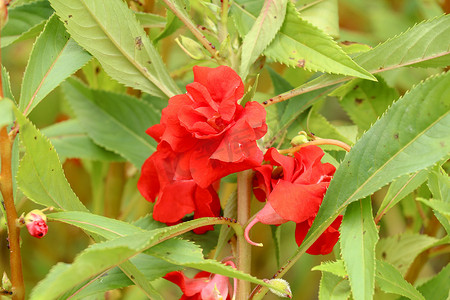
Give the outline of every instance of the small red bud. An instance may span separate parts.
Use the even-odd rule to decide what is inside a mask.
[[[24,219],[25,220],[25,224],[28,230],[31,235],[37,238],[41,238],[46,235],[48,231],[48,227],[46,221],[47,221],[47,217],[46,216],[42,211],[38,210],[33,210],[27,214]]]

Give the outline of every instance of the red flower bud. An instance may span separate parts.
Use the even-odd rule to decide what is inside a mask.
[[[38,210],[33,210],[27,214],[24,219],[26,227],[31,235],[37,238],[41,238],[46,235],[48,231],[48,227],[46,221],[47,221],[47,217],[46,216],[42,211]]]

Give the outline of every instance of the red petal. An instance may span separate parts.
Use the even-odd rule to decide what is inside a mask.
[[[215,190],[210,186],[209,188],[205,189],[197,187],[195,191],[195,196],[194,200],[195,204],[195,208],[194,219],[205,217],[218,217],[220,214],[220,200]],[[195,234],[202,234],[210,230],[214,230],[214,228],[211,224],[210,226],[205,226],[198,228],[194,229]]]
[[[200,294],[201,290],[206,286],[209,277],[200,277],[192,279],[185,276],[183,272],[179,271],[174,271],[166,274],[163,278],[179,286],[185,296],[191,297],[196,294]],[[201,299],[199,298],[184,298],[187,299]]]
[[[171,184],[166,185],[161,192],[159,198],[154,207],[153,214],[153,218],[158,221],[165,223],[170,223],[178,221],[187,214],[192,213],[195,209],[194,198],[194,191],[197,185],[192,181],[176,181]]]
[[[152,157],[151,155],[144,163],[141,170],[141,175],[137,183],[137,187],[142,196],[148,201],[154,202],[159,192],[160,187],[158,177],[158,173],[155,168]]]
[[[271,193],[268,198],[268,202],[270,202],[275,211],[283,218],[298,223],[302,222],[315,215],[319,209],[321,203],[326,190],[327,184],[324,183],[311,185],[301,185],[288,182],[284,180],[280,180]]]
[[[263,160],[270,161],[272,165],[281,166],[282,166],[283,170],[283,176],[282,178],[287,181],[292,181],[293,176],[296,164],[294,158],[283,155],[279,153],[277,149],[273,148],[269,148],[266,153]]]
[[[273,167],[272,165],[264,165],[254,169],[255,171],[255,175],[253,179],[253,191],[256,197],[259,201],[264,202],[272,190],[271,183],[271,179]]]
[[[195,103],[202,104],[206,105],[210,107],[215,111],[218,112],[219,108],[219,105],[214,101],[209,93],[208,89],[203,85],[197,82],[193,82],[193,83],[186,85],[186,89],[188,93],[192,98],[192,99]]]

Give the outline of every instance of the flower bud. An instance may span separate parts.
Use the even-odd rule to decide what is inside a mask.
[[[31,235],[37,238],[41,238],[47,234],[48,228],[47,223],[46,225],[47,218],[45,214],[40,210],[33,210],[27,214],[24,219],[26,227]]]
[[[204,59],[206,57],[204,53],[203,54],[202,46],[198,43],[195,41],[187,37],[180,35],[178,39],[177,37],[175,40],[182,50],[193,59],[198,60]]]
[[[11,291],[12,287],[12,284],[5,271],[3,274],[2,280],[2,284],[1,287],[2,287],[4,291]]]
[[[308,142],[308,138],[305,132],[303,131],[298,133],[300,134],[296,136],[290,142],[293,147],[297,146],[301,144],[307,143]]]
[[[292,293],[289,284],[286,280],[279,278],[275,279],[268,280],[266,278],[264,281],[272,286],[274,288],[269,288],[270,291],[276,295],[280,297],[292,298]],[[282,290],[285,292],[280,292],[280,290]]]

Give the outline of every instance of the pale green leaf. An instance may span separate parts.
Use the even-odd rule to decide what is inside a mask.
[[[391,264],[397,268],[401,274],[405,274],[409,267],[417,256],[417,255],[435,245],[439,242],[439,240],[430,236],[412,233],[406,233],[381,239],[380,240],[377,245],[376,250],[377,259],[383,260]]]
[[[320,281],[319,292],[319,300],[344,300],[348,299],[351,293],[349,281],[348,280],[327,272],[322,272],[322,276]]]
[[[437,200],[442,201],[447,204],[442,204],[447,206],[450,201],[450,180],[448,175],[439,167],[438,167],[430,173],[428,180],[428,186],[433,195],[433,198]],[[436,217],[440,222],[450,236],[450,220],[444,215],[440,212],[434,209],[434,213]]]
[[[343,209],[350,203],[365,197],[371,194],[401,175],[412,173],[425,168],[440,160],[450,152],[450,133],[447,129],[450,125],[450,102],[447,96],[450,92],[450,74],[445,73],[441,75],[431,78],[417,86],[391,106],[389,110],[371,127],[353,147],[339,167],[332,180],[311,229],[304,242],[305,246],[312,242],[315,237],[325,230]]]
[[[17,183],[22,192],[29,198],[37,203],[48,207],[52,206],[58,209],[67,210],[88,211],[80,201],[71,188],[65,176],[57,154],[54,148],[47,138],[39,132],[39,130],[16,108],[13,109],[20,129],[20,139],[25,148],[25,154],[20,162],[19,169],[17,176]]]
[[[355,124],[359,127],[361,131],[367,131],[372,125],[398,97],[398,93],[395,89],[388,86],[382,77],[376,76],[378,82],[368,81],[367,80],[355,79],[346,84],[346,88],[350,91],[342,97],[340,103],[343,108]]]
[[[91,55],[84,50],[74,41],[70,39],[63,25],[58,19],[55,14],[49,20],[40,36],[37,38],[32,50],[23,78],[19,105],[19,109],[28,115],[38,103],[64,80],[84,65],[91,59]]]
[[[250,31],[244,36],[242,47],[242,53],[240,69],[240,76],[244,79],[247,77],[250,67],[263,52],[273,39],[281,27],[283,23],[286,13],[287,0],[266,0]]]
[[[13,102],[7,98],[2,98],[4,99],[0,99],[0,129],[4,127],[5,126],[12,124],[14,120],[13,108]]]
[[[159,54],[132,12],[122,0],[110,0],[106,3],[102,0],[49,0],[60,18],[66,25],[68,31],[76,41],[98,59],[107,73],[113,78],[126,85],[161,97],[170,97],[181,92],[170,76]]]
[[[345,278],[347,275],[344,264],[342,260],[338,260],[338,261],[327,262],[323,262],[319,265],[312,268],[313,271],[318,271],[327,272],[333,274],[342,278]]]
[[[80,82],[71,78],[62,85],[66,96],[76,115],[81,125],[94,142],[107,149],[120,154],[139,168],[156,148],[156,144],[151,137],[145,133],[147,128],[159,122],[159,114],[151,106],[140,100],[130,96],[99,90],[90,89]]]
[[[129,261],[125,261],[127,262],[122,263],[119,267],[126,276],[133,281],[134,284],[138,286],[149,299],[156,300],[164,300],[157,290],[150,283],[142,272],[138,269],[136,265]]]
[[[432,199],[430,200],[425,199],[421,198],[417,198],[417,200],[423,203],[431,208],[436,211],[443,215],[448,219],[446,220],[450,220],[450,204],[449,202],[445,202],[441,200]]]
[[[89,87],[94,89],[98,89],[110,91],[120,93],[126,93],[126,87],[110,77],[103,69],[100,64],[96,59],[92,59],[91,61],[82,68],[83,74],[84,74]],[[161,99],[160,97],[156,99]]]
[[[298,6],[301,18],[307,21],[320,29],[334,38],[339,38],[339,23],[338,4],[338,0],[324,0],[320,1],[315,1],[311,4],[305,4],[302,6]],[[300,1],[296,3],[304,2]]]
[[[376,263],[376,282],[384,292],[397,294],[405,296],[412,300],[425,300],[422,294],[415,289],[411,284],[406,281],[398,270],[391,265],[389,263],[377,260]]]
[[[396,179],[391,183],[387,192],[378,210],[377,216],[384,214],[404,198],[418,188],[427,178],[428,174],[428,170],[425,169],[411,174],[404,175]]]
[[[12,44],[13,43],[37,36],[41,31],[44,26],[46,20],[52,15],[53,11],[48,2],[49,1],[38,1],[32,3],[14,7],[8,10],[8,21],[5,26],[1,31],[1,37],[0,42],[2,48]]]
[[[450,264],[447,264],[438,274],[431,279],[417,287],[417,289],[426,299],[441,300],[447,300],[450,295]]]
[[[10,81],[10,77],[8,72],[4,66],[2,66],[1,69],[1,74],[3,93],[4,97],[13,100],[15,103],[15,99],[13,94],[12,93]]]
[[[142,26],[146,28],[161,27],[165,27],[166,23],[166,19],[162,16],[150,13],[140,12],[135,12],[135,15],[137,19]]]
[[[155,44],[159,41],[171,35],[177,31],[183,24],[170,10],[167,10],[167,14],[166,18],[167,20],[164,29],[153,41]]]
[[[341,252],[348,275],[353,297],[355,300],[362,299],[372,299],[375,285],[375,246],[378,240],[378,232],[372,216],[372,209],[370,196],[357,202],[350,204],[347,208],[340,228],[341,236],[340,238]]]
[[[33,290],[31,294],[31,299],[51,299],[57,297],[83,282],[94,276],[98,275],[120,264],[142,252],[147,250],[168,239],[197,227],[205,226],[214,222],[221,223],[215,218],[204,218],[187,222],[170,227],[121,237],[101,243],[92,245],[78,255],[70,266],[64,268],[63,272],[59,272],[55,275],[56,271],[52,270],[47,275]],[[186,254],[174,255],[164,255],[167,260],[171,259],[181,262],[216,273],[231,277],[235,277],[265,286],[270,285],[250,275],[246,274],[224,265],[216,261],[201,261],[195,258],[198,253],[193,252],[194,258],[189,257],[190,251],[186,251]],[[164,245],[162,249],[167,250]]]
[[[450,64],[450,15],[443,15],[443,16],[430,20],[418,24],[401,34],[390,39],[374,48],[355,57],[354,61],[371,73],[376,73],[408,66],[427,67],[443,67]],[[302,94],[310,91],[337,84],[351,79],[351,77],[325,74],[311,81],[296,88],[290,92],[296,94]]]
[[[41,131],[44,135],[48,137],[50,141],[54,146],[61,160],[68,158],[79,158],[102,161],[123,161],[124,159],[120,156],[101,147],[94,143],[85,130],[81,126],[78,120],[73,119],[67,121],[56,123],[50,126],[43,128]]]

